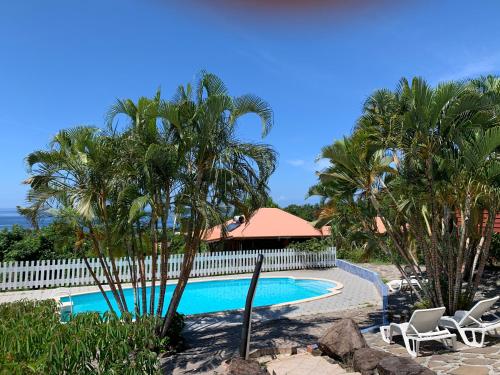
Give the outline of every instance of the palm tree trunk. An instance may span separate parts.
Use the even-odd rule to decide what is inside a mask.
[[[144,246],[142,240],[142,235],[139,222],[137,222],[137,233],[139,249],[138,251],[139,261],[139,274],[141,285],[141,295],[142,313],[147,316],[147,298],[146,283],[146,279],[147,275],[146,274],[144,254]]]
[[[464,207],[461,213],[462,218],[461,227],[460,239],[458,249],[458,253],[457,260],[455,268],[456,272],[455,282],[453,295],[453,299],[451,302],[451,311],[448,311],[449,314],[453,314],[457,308],[460,294],[462,290],[462,268],[464,261],[464,257],[468,234],[468,224],[470,219],[471,209],[471,195],[468,190],[465,199]]]
[[[187,243],[181,270],[180,276],[175,289],[162,325],[160,336],[165,337],[173,321],[176,312],[189,278],[193,265],[197,250],[199,246],[199,241],[198,236],[195,237]]]
[[[420,215],[416,215],[408,220],[411,233],[413,233],[416,243],[417,249],[419,249],[423,256],[427,274],[428,273],[427,269],[431,269],[430,260],[430,252],[428,244],[426,240],[427,237],[425,224],[422,219]],[[419,280],[423,288],[424,294],[433,305],[437,305],[437,300],[434,288],[429,288],[427,283],[425,281],[424,274],[422,270],[419,265],[418,269]]]
[[[488,213],[488,219],[487,224],[485,230],[485,240],[484,240],[481,253],[482,253],[479,264],[475,279],[473,283],[472,287],[467,294],[469,299],[472,301],[477,290],[479,286],[489,254],[493,233],[493,229],[496,215],[496,207],[490,206]]]
[[[83,257],[86,266],[99,289],[108,306],[109,311],[113,313],[114,313],[114,310],[105,291],[104,290],[102,284],[99,279],[98,279],[87,258],[84,254]]]
[[[156,285],[157,266],[158,258],[157,223],[157,219],[154,213],[153,215],[150,228],[151,231],[150,236],[151,234],[152,253],[152,271],[150,293],[150,301],[149,314],[154,315],[155,296],[156,290],[155,291]]]
[[[451,237],[453,233],[452,227],[450,227],[451,218],[452,212],[449,207],[445,204],[444,211],[442,227],[443,227],[442,234],[442,243],[445,253],[446,257],[446,261],[447,267],[444,268],[447,274],[448,285],[447,288],[447,298],[448,310],[451,306],[451,302],[453,299],[453,280],[455,280],[455,273],[456,271],[454,265],[455,254],[453,245],[451,246]]]
[[[127,260],[132,280],[132,284],[134,299],[134,309],[136,317],[140,317],[140,309],[138,301],[138,295],[137,272],[137,264],[136,266],[137,255],[135,247],[135,239],[133,233],[133,226],[131,229],[131,235],[130,242],[127,242],[128,254]]]
[[[162,314],[166,290],[166,286],[168,277],[168,263],[169,257],[168,234],[168,222],[169,212],[170,190],[167,188],[165,191],[166,200],[165,207],[163,205],[160,201],[161,209],[162,223],[161,246],[161,254],[160,273],[161,277],[160,284],[160,291],[158,305],[156,315],[161,316]]]
[[[116,265],[115,258],[112,252],[113,251],[109,251],[111,265],[115,281],[118,291],[120,297],[122,301],[123,310],[128,311],[128,307],[126,301],[123,290],[121,280],[118,269]]]
[[[431,227],[432,227],[431,238],[431,246],[433,279],[437,296],[437,299],[439,306],[444,306],[444,303],[441,285],[441,268],[439,253],[439,246],[438,235],[439,231],[438,227],[439,217],[433,204],[432,219],[431,217],[432,222]]]
[[[117,291],[115,286],[114,281],[110,273],[109,267],[102,251],[99,243],[96,237],[92,226],[89,226],[90,235],[95,250],[98,256],[99,261],[105,277],[112,293],[116,301],[118,306],[121,313],[125,312],[120,296]]]

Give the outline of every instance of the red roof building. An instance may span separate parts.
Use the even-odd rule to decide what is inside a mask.
[[[382,234],[386,233],[386,229],[380,217],[375,218],[376,222],[377,232],[381,234]],[[493,233],[500,233],[500,213],[496,213],[493,229]],[[483,225],[486,225],[488,219],[488,215],[487,211],[483,211]],[[457,220],[457,224],[460,225],[462,221],[461,220],[461,216],[459,212],[456,213]]]
[[[330,236],[330,227],[326,226],[319,229],[315,228],[311,223],[299,217],[277,208],[260,208],[247,220],[242,216],[237,217],[225,223],[226,231],[226,237],[223,236],[221,225],[213,227],[205,233],[203,240],[214,248],[229,250],[240,250],[284,248],[291,242],[295,242],[307,240],[313,238],[322,238]]]
[[[497,213],[495,217],[493,228],[493,233],[500,233],[500,213]],[[484,209],[483,216],[483,221],[482,225],[485,226],[488,220],[488,212],[485,210]],[[462,221],[461,216],[459,212],[457,212],[457,221],[458,225],[460,225]]]

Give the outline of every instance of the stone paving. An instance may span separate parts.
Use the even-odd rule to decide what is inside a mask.
[[[349,375],[361,375],[357,372],[351,373],[347,371],[339,365],[334,363],[324,356],[313,356],[307,353],[303,353],[283,358],[279,358],[266,363],[266,368],[269,373],[273,375]]]
[[[352,316],[361,326],[367,327],[381,321],[381,299],[372,283],[339,269],[328,269],[326,270],[304,270],[284,272],[266,272],[261,276],[285,276],[322,278],[337,281],[343,284],[342,293],[329,297],[293,305],[254,309],[252,325],[252,341],[251,345],[252,349],[279,347],[304,347],[314,342],[335,319]],[[189,347],[178,355],[164,359],[163,366],[166,374],[214,374],[223,373],[223,362],[238,353],[242,318],[241,312],[229,312],[225,313],[199,315],[188,317],[185,332],[186,343]]]
[[[378,264],[364,263],[360,263],[362,264],[358,264],[358,265],[371,270],[379,274],[380,276],[385,282],[396,279],[400,279],[401,275],[399,271],[396,266],[389,264]]]
[[[500,374],[500,339],[490,338],[485,348],[472,348],[465,345],[458,339],[456,352],[451,352],[438,343],[429,342],[421,344],[422,355],[415,360],[440,374],[467,375],[487,375]],[[398,322],[399,318],[409,319],[411,312],[412,299],[409,292],[399,292],[389,295],[390,320]],[[492,297],[500,294],[500,282],[498,270],[490,269],[484,272],[484,281],[475,299]],[[371,346],[396,354],[409,357],[401,340],[391,345],[384,342],[379,334],[372,333],[364,335]],[[397,268],[392,265],[383,265],[363,264],[363,266],[378,273],[387,280],[400,278]],[[495,308],[499,309],[500,305],[498,302]]]
[[[163,365],[164,373],[169,375],[202,374],[224,374],[224,362],[237,354],[240,342],[241,332],[241,320],[232,324],[219,322],[215,324],[194,327],[187,325],[184,336],[188,347],[182,352],[172,357],[163,358]],[[318,339],[335,320],[347,317],[354,319],[361,327],[368,327],[381,318],[381,313],[372,307],[359,307],[354,309],[307,316],[297,316],[290,318],[257,320],[252,322],[251,351],[262,349],[277,348],[304,348],[310,344],[316,343]]]
[[[464,375],[487,375],[500,374],[500,339],[490,338],[485,348],[472,348],[465,345],[458,340],[457,343],[457,351],[453,352],[447,349],[438,342],[425,342],[421,344],[420,355],[415,360],[419,363],[429,368],[439,374]],[[379,333],[364,334],[366,339],[370,346],[404,357],[410,357],[406,350],[402,341],[397,339],[394,344],[388,344],[383,341]]]
[[[318,339],[334,320],[344,317],[354,318],[362,328],[380,323],[381,313],[379,303],[368,302],[370,294],[358,299],[359,295],[367,292],[363,289],[363,280],[349,274],[343,275],[336,270],[301,272],[333,272],[331,278],[344,283],[345,287],[342,295],[350,294],[350,298],[345,298],[335,306],[331,306],[328,300],[316,301],[318,305],[309,307],[305,303],[302,309],[276,311],[267,315],[261,312],[252,327],[252,348],[256,349],[261,348],[304,347],[309,344],[316,343]],[[177,356],[170,358],[164,362],[165,373],[182,374],[222,374],[221,365],[223,361],[236,354],[239,342],[241,317],[237,317],[232,324],[225,323],[219,320],[191,321],[186,333],[187,343],[193,346]],[[421,347],[421,355],[416,361],[440,374],[464,375],[500,374],[500,341],[490,338],[487,347],[478,349],[468,347],[458,341],[458,351],[451,352],[439,344],[423,343]],[[371,346],[402,356],[409,356],[401,341],[391,345],[384,343],[378,333],[366,333],[365,337]],[[405,316],[390,316],[393,322],[402,317],[407,318],[412,303],[409,293],[394,293],[389,296],[389,306],[395,311],[405,311]],[[485,283],[479,293],[478,298],[500,294],[500,285],[497,272],[489,270],[485,274]],[[395,267],[388,265],[375,265],[363,264],[362,266],[374,270],[387,280],[398,278],[399,274]],[[357,305],[357,308],[349,309],[349,305]],[[279,319],[281,313],[288,318]],[[323,308],[325,313],[316,313]],[[330,297],[335,300],[339,296]]]

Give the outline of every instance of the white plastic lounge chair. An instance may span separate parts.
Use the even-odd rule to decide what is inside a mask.
[[[410,289],[408,282],[406,279],[396,279],[390,281],[386,284],[391,292],[396,292],[400,290]],[[410,281],[413,286],[418,289],[422,289],[422,288],[419,282],[414,276],[410,277]]]
[[[456,344],[456,335],[449,332],[448,329],[439,330],[438,326],[438,322],[445,312],[445,307],[415,310],[411,317],[409,322],[400,324],[392,323],[388,326],[384,326],[380,327],[382,338],[386,343],[393,343],[393,337],[397,335],[402,335],[408,353],[414,358],[418,356],[420,342],[425,341],[439,340],[445,345],[455,350]],[[449,345],[447,340],[452,341]]]
[[[463,310],[459,310],[455,312],[454,316],[444,316],[439,321],[439,326],[450,329],[456,329],[466,345],[474,347],[483,347],[486,333],[493,336],[500,336],[500,317],[494,313],[490,314],[496,319],[492,321],[484,321],[480,318],[490,310],[500,297],[498,296],[492,298],[480,301],[471,309],[467,311]],[[471,339],[466,335],[470,333]],[[478,335],[480,338],[478,341]]]

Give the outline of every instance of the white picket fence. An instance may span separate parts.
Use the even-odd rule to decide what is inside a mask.
[[[307,252],[288,249],[249,250],[223,252],[213,252],[201,253],[196,256],[190,277],[199,277],[253,272],[258,253],[264,254],[263,271],[274,271],[334,267],[336,262],[336,248],[331,248],[321,252]],[[46,260],[19,262],[10,262],[0,263],[0,290],[31,289],[54,287],[87,285],[94,284],[94,280],[85,264],[83,259],[60,259],[58,260]],[[170,255],[168,272],[169,278],[179,278],[183,254]],[[131,282],[131,272],[127,258],[119,258],[116,263],[122,282]],[[106,282],[100,262],[97,258],[93,258],[88,261],[101,282]],[[152,274],[152,259],[150,255],[145,260],[147,277],[150,281]]]

